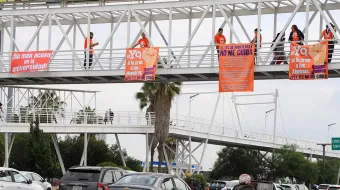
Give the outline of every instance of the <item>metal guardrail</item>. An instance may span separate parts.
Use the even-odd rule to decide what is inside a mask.
[[[193,46],[183,46],[161,47],[159,55],[166,63],[168,68],[197,68],[218,67],[218,61],[217,52],[214,45],[199,45]],[[84,71],[84,50],[59,50],[54,52],[54,54],[49,65],[48,71],[60,72],[73,71]],[[126,48],[121,48],[119,49],[104,49],[100,56],[101,49],[95,49],[94,52],[93,63],[90,70],[98,71],[125,70],[125,56]],[[273,61],[278,60],[278,57],[273,54],[275,53],[279,53],[287,58],[285,61],[289,62],[289,49],[290,43],[286,41],[281,43],[282,47],[271,52],[271,48],[272,42],[267,43],[263,41],[262,47],[258,52],[258,58],[256,58],[256,65],[271,65]],[[0,72],[8,73],[10,68],[10,60],[11,52],[4,52],[0,55],[1,60],[0,61]],[[332,63],[340,63],[340,48],[335,45],[332,61]],[[311,44],[319,41],[307,41]],[[171,55],[173,51],[175,56]],[[214,51],[210,51],[212,47]],[[161,64],[159,67],[163,67]]]
[[[214,122],[212,126],[211,125],[211,120],[204,119],[200,118],[190,118],[190,121],[188,121],[188,117],[182,116],[178,116],[178,119],[172,119],[176,116],[171,116],[172,120],[170,128],[185,129],[194,132],[200,132],[208,134],[210,130],[210,134],[221,136],[225,136],[235,138],[239,138],[248,139],[261,142],[273,143],[273,135],[257,132],[246,130],[241,131],[239,126],[224,123],[220,123]],[[280,145],[286,145],[293,144],[298,146],[299,148],[307,150],[308,149],[322,151],[322,146],[318,146],[316,141],[303,140],[294,138],[285,137],[278,134],[275,139],[275,144]],[[331,146],[326,147],[326,151],[331,151]],[[211,127],[211,131],[210,128]]]
[[[112,111],[114,114],[113,118],[109,117],[109,113],[104,110],[82,111],[75,111],[58,109],[40,108],[6,108],[4,113],[0,114],[0,127],[2,123],[30,123],[31,121],[38,120],[42,123],[57,124],[87,125],[127,125],[125,126],[133,125],[137,125],[153,127],[155,120],[155,113],[135,112]],[[216,122],[211,125],[211,120],[191,117],[190,121],[188,116],[179,116],[171,115],[170,128],[184,129],[195,132],[199,131],[206,134],[210,133],[216,135],[237,138],[250,139],[255,141],[273,143],[273,135],[250,131],[241,131],[238,126],[234,125]],[[280,145],[293,144],[298,145],[299,148],[306,149],[318,150],[322,151],[322,147],[317,145],[318,144],[314,141],[301,140],[277,135],[275,143]],[[331,147],[326,147],[327,151],[331,151]]]
[[[81,112],[83,111],[75,111],[58,109],[40,108],[7,108],[1,115],[0,122],[15,123],[29,123],[32,121],[38,120],[40,123],[63,124],[93,124],[124,125],[151,125],[151,123],[154,123],[154,113],[132,112],[112,111],[113,117],[108,113],[104,110],[96,110]]]

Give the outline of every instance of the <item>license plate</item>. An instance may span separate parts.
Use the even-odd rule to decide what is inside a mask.
[[[82,190],[82,187],[80,186],[73,186],[72,190]]]

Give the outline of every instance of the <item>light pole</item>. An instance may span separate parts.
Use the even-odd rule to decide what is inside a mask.
[[[329,124],[328,127],[327,137],[327,141],[325,142],[328,142],[330,137],[329,136],[329,132],[333,125],[336,125],[338,123],[331,123],[333,124]]]
[[[275,110],[273,109],[266,111],[265,114],[265,133],[266,131],[266,119],[269,113]]]
[[[191,134],[189,137],[189,168],[188,168],[191,175],[192,171],[192,157],[191,142]],[[189,127],[191,127],[191,103],[194,97],[198,96],[200,94],[195,94],[191,96],[190,95],[189,102]]]

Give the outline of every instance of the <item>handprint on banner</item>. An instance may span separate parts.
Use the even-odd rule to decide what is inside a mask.
[[[309,55],[313,58],[314,62],[314,65],[323,65],[325,64],[326,56],[326,49],[327,49],[325,44],[318,43],[310,46],[309,47]]]
[[[142,56],[146,64],[144,75],[146,75],[143,77],[147,80],[148,79],[153,79],[154,75],[154,70],[155,72],[158,57],[158,53],[157,49],[151,48],[146,48],[144,51]]]

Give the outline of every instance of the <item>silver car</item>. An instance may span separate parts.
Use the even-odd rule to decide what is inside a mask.
[[[24,175],[27,179],[30,179],[34,183],[38,184],[44,188],[44,190],[52,190],[52,185],[49,183],[38,174],[33,172],[21,171],[19,172]]]
[[[12,190],[16,189],[25,190],[43,190],[43,189],[40,185],[33,183],[32,182],[30,179],[28,179],[17,170],[10,168],[0,167],[0,190]]]

